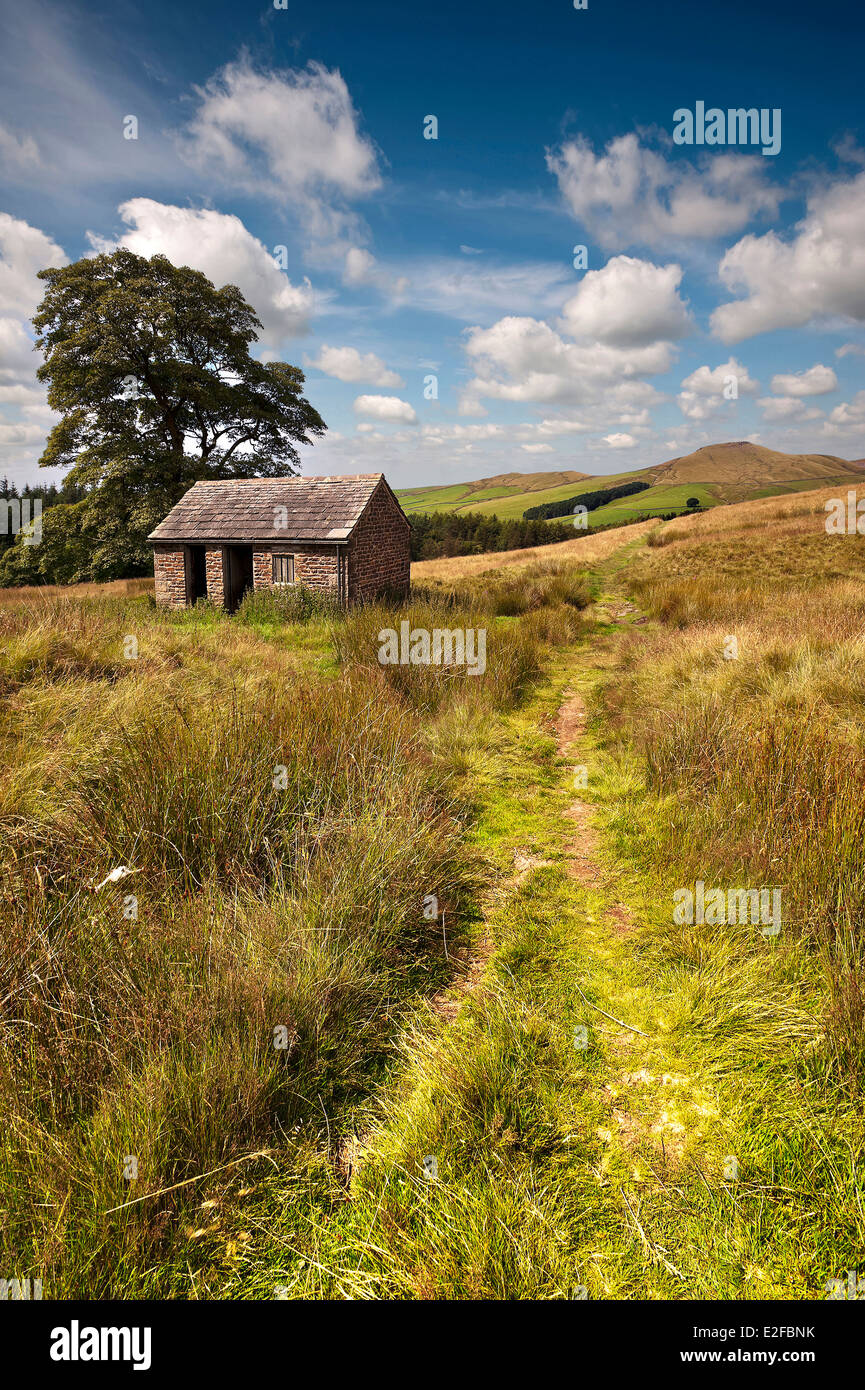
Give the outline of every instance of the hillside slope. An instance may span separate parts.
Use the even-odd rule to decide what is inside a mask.
[[[400,490],[398,494],[406,513],[440,510],[475,511],[508,519],[519,519],[527,508],[567,498],[581,492],[637,480],[649,483],[650,491],[626,497],[598,511],[592,519],[597,524],[686,509],[688,498],[696,496],[704,507],[803,490],[862,478],[865,463],[822,454],[789,455],[745,440],[705,446],[687,455],[644,469],[608,475],[591,476],[571,470],[535,473],[506,473],[465,483]]]
[[[836,456],[813,454],[796,455],[784,453],[747,441],[736,441],[705,446],[688,455],[676,458],[651,470],[657,483],[703,482],[765,485],[770,483],[796,481],[804,479],[831,480],[846,472],[861,473],[862,467]]]

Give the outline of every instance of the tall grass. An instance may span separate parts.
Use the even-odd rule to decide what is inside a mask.
[[[415,592],[428,598],[430,602],[453,608],[468,606],[492,616],[517,616],[543,608],[565,605],[581,611],[592,601],[585,574],[563,559],[524,565],[516,570],[493,569],[475,574],[416,586]]]
[[[340,662],[353,664],[367,671],[371,680],[377,681],[399,694],[409,706],[426,715],[436,711],[444,704],[456,701],[489,710],[510,707],[540,670],[540,644],[521,627],[493,626],[483,612],[441,608],[428,603],[408,605],[396,615],[382,608],[368,607],[357,611],[333,633],[334,648]],[[483,672],[476,660],[475,671],[467,664],[443,664],[380,663],[383,635],[389,630],[399,633],[402,622],[408,622],[410,630],[423,630],[431,634],[436,630],[484,632],[485,659]],[[475,634],[475,655],[479,652]]]
[[[650,788],[666,800],[655,852],[658,861],[678,862],[686,874],[783,888],[784,932],[792,942],[809,944],[822,965],[826,1000],[824,1023],[836,1055],[839,1073],[857,1090],[865,1077],[865,945],[861,925],[865,911],[865,734],[865,651],[861,638],[865,601],[859,576],[865,569],[865,545],[859,537],[826,537],[820,502],[810,499],[758,507],[766,540],[754,543],[751,508],[728,509],[727,516],[694,518],[688,531],[666,530],[669,545],[654,548],[632,575],[632,593],[666,626],[647,647],[631,643],[631,663],[606,696],[607,713],[645,756]],[[736,637],[738,657],[723,659],[728,638]]]
[[[107,1294],[117,1277],[112,1263],[153,1258],[184,1206],[184,1197],[148,1200],[108,1219],[109,1208],[227,1162],[290,1131],[319,1095],[325,1106],[357,1089],[386,1042],[400,999],[417,986],[417,971],[443,976],[440,946],[424,927],[421,902],[430,891],[457,910],[473,877],[456,822],[418,748],[415,730],[395,702],[349,678],[336,686],[276,688],[245,709],[229,696],[222,705],[178,709],[154,699],[133,727],[122,728],[94,765],[70,768],[64,804],[42,824],[6,827],[0,994],[5,1003],[2,1099],[6,1120],[0,1161],[16,1259],[45,1272],[49,1228],[62,1253],[49,1270],[53,1289]],[[115,885],[95,888],[117,864],[134,871]],[[138,1182],[123,1182],[124,1155],[138,1157]],[[275,1050],[272,1031],[280,1024],[287,1030],[287,1048]],[[103,1267],[90,1265],[102,1247],[113,1256]]]
[[[312,618],[325,617],[335,618],[339,612],[338,602],[330,593],[299,584],[281,588],[250,590],[244,595],[238,610],[239,621],[255,624],[265,622],[305,622]]]
[[[2,677],[10,694],[0,725],[12,772],[0,801],[0,1180],[2,1265],[13,1274],[43,1278],[46,1296],[189,1296],[191,1268],[219,1270],[227,1257],[219,1212],[276,1182],[297,1182],[317,1163],[327,1165],[355,1107],[395,1059],[395,1039],[418,1003],[449,980],[482,870],[464,835],[468,803],[454,798],[454,772],[474,755],[481,720],[516,701],[541,668],[547,643],[569,634],[578,610],[560,600],[569,582],[561,574],[550,579],[549,601],[519,620],[433,601],[337,614],[307,598],[250,600],[234,619],[211,610],[173,615],[152,611],[145,594],[4,604]],[[376,633],[407,616],[415,626],[489,625],[486,674],[475,678],[421,668],[381,668]],[[430,894],[448,914],[447,936],[422,913]],[[322,675],[294,670],[295,648],[321,664]],[[127,661],[122,642],[136,634],[139,656]]]

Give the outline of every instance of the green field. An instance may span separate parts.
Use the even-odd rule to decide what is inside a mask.
[[[459,484],[447,487],[431,487],[403,490],[398,493],[405,512],[418,511],[451,509],[471,491],[467,484]]]
[[[468,483],[400,490],[396,493],[407,514],[441,511],[460,511],[495,516],[505,520],[520,520],[527,509],[630,481],[652,481],[652,469],[608,475],[601,475],[542,489],[533,489],[529,483],[533,475],[520,475],[513,485],[499,484],[482,487]],[[833,484],[850,485],[850,474],[833,477],[820,477],[772,482],[768,484],[715,482],[656,483],[646,491],[620,498],[590,513],[591,526],[637,520],[661,514],[685,511],[688,498],[697,497],[704,508],[739,501],[801,492]]]
[[[400,490],[397,494],[403,507],[408,514],[421,511],[453,510],[468,511],[497,516],[503,519],[521,519],[526,509],[552,501],[557,501],[601,487],[613,486],[619,482],[641,477],[641,474],[622,474],[571,482],[541,490],[531,490],[525,486],[509,487],[505,486],[489,487],[475,491],[467,484],[439,488],[431,487],[422,489]]]
[[[619,498],[591,513],[591,525],[601,525],[621,521],[629,521],[663,513],[686,511],[688,499],[698,498],[701,506],[706,508],[718,505],[719,501],[710,484],[683,484],[659,485],[646,491]]]
[[[406,513],[451,510],[493,515],[506,520],[520,520],[527,509],[633,480],[651,480],[647,469],[636,472],[600,476],[540,490],[531,490],[523,485],[486,487],[476,491],[468,484],[401,490],[397,494]],[[679,484],[653,487],[648,491],[622,498],[592,513],[592,524],[634,519],[674,510],[684,510],[687,497],[698,496],[704,506],[716,505],[719,500],[709,484]]]

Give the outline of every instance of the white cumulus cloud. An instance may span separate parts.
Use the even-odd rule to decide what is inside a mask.
[[[509,316],[496,322],[489,329],[475,328],[468,331],[465,350],[477,373],[462,392],[461,411],[470,414],[482,413],[482,399],[523,402],[584,404],[594,402],[604,393],[611,408],[615,406],[617,389],[640,377],[660,374],[669,369],[673,359],[673,344],[663,341],[628,348],[591,340],[569,341],[546,323],[533,318]]]
[[[821,364],[817,364],[800,373],[776,374],[771,379],[770,390],[777,395],[792,397],[804,397],[830,393],[838,388],[838,380],[834,370]]]
[[[686,306],[677,292],[683,273],[680,265],[659,266],[647,261],[623,255],[612,258],[602,269],[586,273],[574,296],[564,306],[562,316],[563,324],[572,336],[590,338],[624,348],[681,338],[692,329]]]
[[[369,196],[381,183],[375,146],[360,130],[360,119],[341,73],[314,62],[303,69],[258,70],[245,58],[227,65],[197,91],[200,103],[180,145],[185,156],[196,167],[248,191],[280,196],[302,215],[316,237],[340,235],[353,225],[345,207],[350,201]]]
[[[770,183],[764,158],[736,153],[706,155],[698,166],[681,159],[667,160],[663,154],[643,144],[634,132],[611,139],[603,153],[596,155],[591,142],[582,136],[566,142],[558,149],[547,152],[547,163],[574,215],[603,246],[616,249],[635,245],[662,245],[679,238],[712,238],[741,232],[756,216],[776,213],[783,193]]]
[[[703,421],[716,414],[728,400],[736,400],[738,396],[755,394],[760,384],[749,376],[748,368],[732,357],[727,362],[713,369],[703,364],[682,381],[682,390],[677,398],[680,409],[685,416],[696,421]],[[737,395],[733,396],[729,394],[735,385]]]
[[[527,423],[518,427],[521,433],[545,438],[585,432],[592,427],[583,420],[567,417],[555,416],[545,418],[540,421]]]
[[[254,308],[263,325],[261,342],[273,348],[285,339],[305,334],[313,307],[313,292],[308,280],[301,287],[292,284],[261,241],[252,235],[237,216],[208,209],[191,209],[160,203],[147,198],[134,198],[121,205],[118,213],[129,228],[115,243],[88,233],[93,249],[108,252],[121,245],[146,258],[161,252],[176,265],[185,265],[202,272],[219,288],[226,284],[235,284]]]
[[[786,396],[771,396],[758,399],[757,404],[763,414],[764,419],[768,422],[809,420],[821,417],[823,412],[815,408],[808,409],[801,398]]]
[[[24,221],[0,212],[0,303],[3,315],[19,319],[30,319],[45,291],[46,285],[37,278],[37,271],[47,268],[58,268],[67,263],[68,258],[59,246],[46,234]]]
[[[844,402],[835,407],[831,412],[829,418],[823,426],[824,432],[838,434],[854,434],[858,437],[865,428],[865,390],[860,390],[851,402]]]
[[[745,290],[744,297],[719,306],[710,319],[714,333],[726,343],[737,342],[758,334],[839,317],[847,320],[865,322],[865,172],[854,178],[822,187],[808,198],[808,210],[791,241],[782,240],[773,230],[763,236],[747,235],[727,251],[719,265],[720,278],[729,291]]]
[[[39,229],[8,214],[0,213],[0,403],[23,416],[23,420],[0,414],[0,470],[14,476],[25,470],[32,471],[55,417],[47,407],[45,390],[36,380],[36,371],[42,360],[33,345],[35,332],[30,321],[48,287],[38,277],[38,270],[64,266],[68,259],[61,247]]]
[[[398,397],[366,394],[358,396],[354,402],[354,410],[358,415],[382,422],[409,424],[417,424],[418,417],[412,406]]]
[[[382,359],[372,352],[361,354],[358,349],[351,347],[334,347],[323,344],[317,357],[308,360],[307,364],[343,382],[356,383],[366,383],[381,387],[400,387],[405,384],[398,374],[388,369]]]

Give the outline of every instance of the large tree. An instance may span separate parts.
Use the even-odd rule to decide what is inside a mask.
[[[249,352],[262,325],[236,286],[215,287],[201,272],[174,265],[161,254],[148,259],[123,249],[38,273],[49,286],[33,321],[45,359],[37,374],[48,385],[48,404],[63,416],[48,438],[40,465],[71,468],[66,483],[87,488],[86,501],[75,508],[76,523],[90,540],[94,579],[143,570],[150,559],[144,538],[193,482],[204,479],[287,475],[299,470],[298,446],[325,432],[325,423],[303,395],[304,373],[288,363],[258,361]]]

